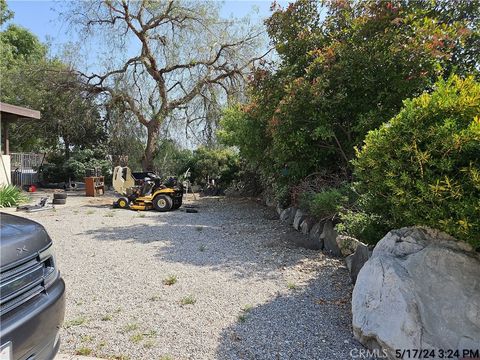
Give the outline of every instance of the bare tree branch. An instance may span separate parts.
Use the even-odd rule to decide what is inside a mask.
[[[138,54],[127,59],[117,66],[112,62],[110,68],[103,74],[79,74],[86,82],[89,90],[96,94],[105,93],[111,98],[124,103],[126,109],[132,113],[147,130],[148,135],[144,158],[144,168],[151,166],[157,137],[162,123],[176,111],[191,104],[197,97],[204,96],[203,92],[206,87],[214,86],[228,93],[229,87],[242,81],[250,65],[268,55],[269,51],[257,57],[252,54],[258,50],[258,41],[262,33],[255,30],[246,31],[233,21],[221,21],[215,8],[209,8],[212,4],[198,2],[183,3],[178,0],[170,0],[163,2],[115,0],[89,2],[87,7],[81,5],[75,6],[78,22],[84,25],[86,31],[90,31],[95,27],[110,34],[111,38],[126,44],[131,41],[137,46]],[[200,116],[193,116],[196,122]],[[204,103],[209,98],[203,98]]]

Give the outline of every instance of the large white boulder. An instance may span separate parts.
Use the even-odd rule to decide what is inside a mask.
[[[390,358],[395,359],[395,349],[456,349],[461,350],[478,349],[480,342],[480,255],[472,250],[470,246],[436,230],[424,228],[403,228],[388,233],[376,246],[371,257],[359,271],[352,298],[353,328],[355,337],[366,346],[373,349],[378,348],[386,350]]]

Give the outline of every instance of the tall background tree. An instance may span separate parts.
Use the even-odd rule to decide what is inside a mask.
[[[85,35],[96,34],[98,47],[108,51],[111,55],[98,72],[83,75],[93,92],[105,94],[113,101],[123,103],[124,108],[146,129],[146,143],[142,160],[143,170],[152,169],[161,128],[170,120],[177,121],[182,118],[188,123],[193,118],[206,118],[200,107],[191,106],[200,101],[210,101],[212,94],[218,94],[218,89],[223,89],[226,94],[241,81],[249,66],[262,55],[257,56],[260,37],[260,32],[252,26],[243,26],[237,21],[221,19],[219,15],[219,4],[215,2],[159,1],[93,1],[85,3],[73,3],[67,14],[69,21],[83,29]],[[192,114],[194,108],[199,110]]]
[[[1,60],[0,65],[1,101],[16,105],[33,108],[42,112],[42,121],[27,122],[23,121],[11,124],[12,151],[40,151],[61,149],[67,159],[71,150],[76,146],[82,148],[97,145],[104,140],[104,128],[100,114],[98,105],[93,96],[86,91],[78,75],[66,64],[59,59],[48,56],[48,46],[41,43],[37,37],[26,29],[14,24],[9,24],[0,34],[0,50]],[[14,14],[9,11],[4,1],[1,5],[1,18],[3,23],[12,19]]]

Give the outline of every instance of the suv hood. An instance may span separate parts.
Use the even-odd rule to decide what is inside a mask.
[[[43,226],[38,223],[28,219],[13,215],[4,213],[0,213],[0,243],[1,249],[0,254],[0,266],[3,271],[38,255],[38,252],[48,247],[52,242]]]

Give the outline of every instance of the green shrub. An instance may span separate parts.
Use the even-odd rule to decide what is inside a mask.
[[[367,213],[362,211],[359,211],[342,209],[340,212],[341,223],[336,225],[336,230],[341,234],[352,236],[368,244],[375,244],[390,230],[391,230],[381,216]]]
[[[347,207],[349,200],[348,188],[346,186],[337,188],[334,187],[325,189],[320,192],[314,193],[303,193],[300,197],[300,207],[308,211],[312,215],[320,219],[332,218],[340,212],[343,208]]]
[[[288,185],[276,183],[273,183],[273,190],[275,198],[276,201],[283,207],[289,206],[291,201],[290,194],[290,189]]]
[[[225,148],[221,147],[217,148],[199,147],[194,152],[188,164],[191,172],[190,181],[204,186],[208,180],[215,179],[216,185],[222,188],[226,188],[235,180],[240,169],[240,160],[238,154],[231,148]]]
[[[17,206],[19,204],[28,200],[28,196],[25,195],[18,187],[11,185],[2,185],[0,188],[0,208]]]
[[[56,153],[51,154],[48,159],[48,163],[43,166],[42,173],[44,181],[51,182],[77,181],[84,181],[87,169],[99,168],[107,184],[111,183],[113,164],[108,160],[106,160],[106,154],[102,148],[94,150],[90,149],[74,150],[67,161],[62,154]]]
[[[480,85],[471,77],[463,80],[454,75],[450,80],[437,82],[433,92],[404,102],[404,106],[399,114],[376,130],[369,133],[354,163],[359,192],[361,196],[361,210],[372,216],[381,216],[390,228],[415,225],[424,225],[439,229],[469,243],[475,247],[480,247]]]

